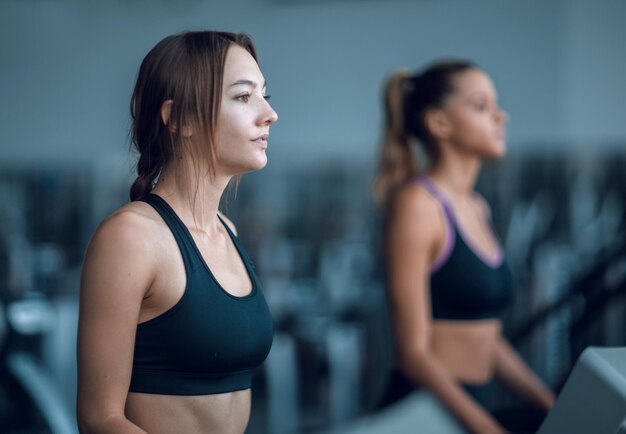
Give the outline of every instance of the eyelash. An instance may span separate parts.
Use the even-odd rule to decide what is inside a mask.
[[[248,102],[248,101],[251,96],[250,94],[243,94],[245,95],[240,95],[235,98],[238,100],[244,102]],[[264,95],[263,97],[267,102],[271,97],[271,95]]]
[[[483,103],[478,103],[474,106],[480,111],[486,111],[488,108],[487,104]]]

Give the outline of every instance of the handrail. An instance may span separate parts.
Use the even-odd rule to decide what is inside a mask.
[[[58,395],[58,390],[53,384],[52,380],[35,360],[32,356],[26,353],[14,353],[8,356],[7,365],[9,370],[21,385],[36,405],[52,434],[78,434],[78,430],[76,425],[68,410],[63,404],[64,400]]]
[[[515,344],[528,337],[550,317],[555,313],[574,302],[577,298],[584,297],[586,308],[593,308],[595,312],[597,302],[596,297],[601,296],[602,307],[615,296],[621,294],[622,290],[626,288],[620,288],[620,290],[607,292],[601,291],[603,295],[598,295],[597,287],[598,283],[602,281],[607,269],[619,259],[626,256],[626,238],[620,237],[618,241],[606,249],[602,256],[589,267],[586,272],[581,273],[566,292],[559,298],[553,302],[543,307],[526,319],[510,333],[510,341]]]

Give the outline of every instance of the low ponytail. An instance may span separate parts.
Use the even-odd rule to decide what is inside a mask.
[[[385,116],[385,123],[382,140],[382,146],[378,171],[373,184],[373,196],[378,206],[384,210],[388,207],[390,197],[395,189],[396,189],[411,177],[417,174],[418,168],[418,162],[412,146],[412,140],[406,125],[405,100],[406,87],[411,78],[409,70],[401,69],[392,74],[387,80],[384,92]]]
[[[130,188],[129,195],[131,201],[139,200],[151,192],[158,177],[167,162],[172,144],[172,135],[162,121],[160,111],[163,98],[154,88],[153,79],[149,76],[155,74],[150,65],[154,60],[154,48],[144,60],[140,68],[135,88],[131,99],[130,108],[132,127],[130,136],[131,144],[139,155],[136,167],[137,177]],[[158,47],[169,42],[168,37],[156,46]]]
[[[137,176],[130,189],[130,200],[133,201],[138,200],[150,193],[154,187],[154,183],[161,171],[164,162],[163,159],[157,158],[151,158],[150,152],[145,152],[141,154],[137,164]]]

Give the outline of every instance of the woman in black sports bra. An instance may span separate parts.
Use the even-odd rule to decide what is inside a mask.
[[[269,129],[278,117],[267,101],[265,81],[257,63],[256,51],[248,35],[207,31],[182,33],[164,38],[150,51],[141,64],[131,103],[133,143],[139,153],[138,176],[130,190],[130,202],[104,220],[92,238],[84,263],[81,286],[78,343],[78,420],[81,433],[200,433],[243,434],[248,423],[251,398],[251,375],[269,353],[273,336],[273,323],[252,264],[237,237],[233,224],[217,210],[223,192],[234,177],[265,167]]]
[[[540,410],[540,417],[551,408],[555,396],[530,370],[503,337],[500,314],[513,298],[513,283],[502,248],[491,226],[489,206],[473,189],[483,160],[500,158],[505,152],[505,115],[498,104],[496,91],[489,77],[480,69],[469,62],[451,61],[432,65],[417,75],[401,70],[391,76],[386,85],[386,125],[379,171],[374,184],[374,195],[387,217],[386,252],[389,301],[396,348],[396,369],[390,380],[385,400],[388,404],[419,386],[430,390],[467,430],[473,433],[500,433],[523,428],[506,426],[484,407],[485,387],[495,376],[520,396]],[[428,165],[420,172],[413,142],[420,144]]]

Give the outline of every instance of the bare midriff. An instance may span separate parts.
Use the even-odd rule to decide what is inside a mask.
[[[249,389],[229,393],[192,396],[180,396],[138,393],[129,393],[125,408],[126,417],[147,432],[151,434],[174,434],[178,433],[195,434],[205,433],[226,434],[244,434],[250,415],[251,393]]]
[[[483,384],[489,381],[494,375],[496,346],[501,332],[501,321],[494,319],[462,321],[454,320],[434,320],[432,327],[432,346],[434,354],[454,377],[462,383],[471,384]]]

